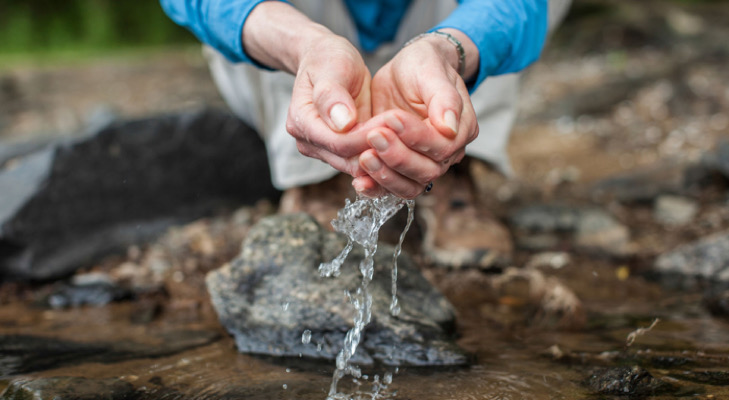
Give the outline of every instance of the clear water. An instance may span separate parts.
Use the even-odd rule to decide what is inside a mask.
[[[393,315],[398,315],[400,310],[397,300],[397,258],[400,254],[404,238],[412,222],[414,211],[414,201],[402,199],[389,194],[378,198],[359,197],[352,203],[348,198],[343,209],[339,210],[337,218],[331,223],[335,230],[347,236],[347,243],[341,253],[331,261],[320,264],[319,269],[322,276],[338,276],[343,263],[355,244],[361,245],[364,249],[365,255],[359,266],[362,279],[360,286],[355,293],[347,292],[349,300],[355,310],[354,325],[346,334],[342,349],[336,359],[336,366],[327,400],[346,400],[361,398],[359,394],[354,395],[343,393],[338,390],[338,383],[345,375],[350,375],[355,379],[364,378],[359,368],[349,363],[361,340],[364,329],[372,318],[372,297],[368,289],[374,273],[374,256],[377,250],[378,237],[380,228],[404,206],[408,206],[408,220],[393,255],[392,276],[392,299],[390,310]],[[382,382],[375,374],[370,398],[375,399],[381,398],[381,391],[393,380],[390,373]]]

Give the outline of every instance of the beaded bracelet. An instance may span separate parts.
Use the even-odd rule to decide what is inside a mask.
[[[455,46],[459,57],[457,70],[460,76],[463,77],[465,72],[466,63],[465,56],[465,51],[463,47],[461,42],[454,36],[446,32],[436,30],[434,31],[420,34],[414,37],[404,44],[403,48],[408,46],[414,42],[424,37],[435,35],[442,36],[444,37]]]

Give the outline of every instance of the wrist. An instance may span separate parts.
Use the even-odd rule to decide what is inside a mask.
[[[465,72],[465,53],[461,44],[456,38],[449,34],[438,31],[435,31],[427,33],[415,38],[431,45],[442,58],[462,77]]]
[[[465,34],[457,29],[449,28],[444,28],[417,36],[405,44],[404,47],[409,45],[417,41],[422,41],[431,45],[435,50],[462,78],[466,82],[474,78],[478,71],[479,61],[479,54],[478,49],[470,38]]]
[[[250,58],[265,66],[295,74],[304,55],[313,44],[332,34],[326,27],[312,21],[288,3],[269,1],[257,5],[249,15],[244,25],[242,35],[243,48]]]

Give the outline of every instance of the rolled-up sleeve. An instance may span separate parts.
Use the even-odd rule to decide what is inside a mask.
[[[447,18],[432,29],[454,28],[463,32],[475,43],[479,50],[479,67],[477,76],[469,84],[469,90],[473,91],[489,76],[518,72],[537,60],[541,53],[547,35],[548,19],[548,0],[462,0],[457,8]]]
[[[161,5],[166,14],[175,22],[191,31],[200,41],[211,46],[216,49],[232,62],[241,62],[256,63],[245,52],[242,41],[242,31],[246,20],[251,11],[259,4],[266,0],[160,0]]]

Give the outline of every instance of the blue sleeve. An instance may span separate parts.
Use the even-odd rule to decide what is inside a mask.
[[[462,0],[457,8],[443,21],[432,29],[453,28],[463,32],[478,46],[480,62],[477,77],[468,84],[471,93],[489,76],[518,72],[538,59],[545,41],[548,24],[548,0]]]
[[[242,29],[249,14],[257,5],[266,0],[159,0],[165,12],[173,21],[189,30],[202,42],[215,48],[232,62],[246,62],[259,65],[244,52],[242,40]]]

